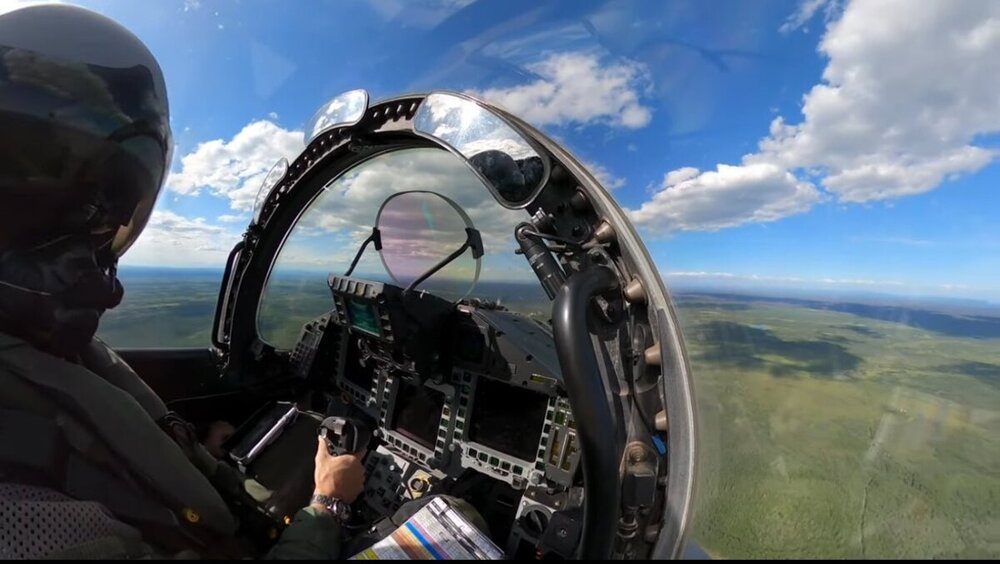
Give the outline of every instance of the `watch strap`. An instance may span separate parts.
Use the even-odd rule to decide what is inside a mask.
[[[313,494],[310,500],[310,504],[320,505],[332,515],[342,521],[346,521],[350,515],[350,508],[348,504],[340,499],[320,494]]]

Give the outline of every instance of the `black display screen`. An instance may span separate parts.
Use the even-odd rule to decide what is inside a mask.
[[[348,310],[348,315],[351,327],[375,336],[381,336],[380,326],[377,313],[375,307],[371,302],[355,300],[348,298],[346,302]]]
[[[457,340],[455,350],[455,354],[458,359],[477,366],[481,364],[485,347],[484,342],[484,337],[476,325],[462,327],[457,336]]]
[[[444,404],[444,395],[428,388],[415,386],[400,380],[392,421],[392,429],[406,437],[413,440],[429,449],[433,450]]]
[[[545,419],[548,397],[542,394],[485,378],[480,378],[477,385],[469,435],[470,440],[485,446],[526,461],[534,460]]]
[[[369,359],[366,366],[362,366],[360,360],[359,337],[350,337],[349,342],[347,356],[347,360],[344,377],[349,382],[366,391],[371,390],[373,382],[375,378],[374,366],[375,362],[373,359]]]

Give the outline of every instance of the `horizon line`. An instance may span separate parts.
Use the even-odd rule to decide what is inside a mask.
[[[889,288],[855,287],[843,288],[825,285],[820,280],[811,285],[808,279],[797,280],[798,286],[782,286],[780,282],[769,285],[724,287],[710,282],[699,283],[691,278],[687,278],[681,283],[666,283],[669,294],[701,293],[706,294],[758,296],[763,297],[796,297],[788,294],[807,293],[830,295],[840,295],[846,298],[850,297],[869,296],[890,297],[909,301],[926,300],[961,302],[973,302],[1000,308],[1000,301],[992,297],[967,295],[963,296],[945,295],[923,292],[900,292],[905,286]],[[223,273],[225,268],[213,266],[121,265],[118,271],[139,270],[188,271]],[[480,279],[480,283],[486,282],[535,284],[535,281],[518,279],[502,280],[484,280]],[[323,270],[301,269],[286,269],[290,273],[323,273]],[[670,275],[660,274],[669,280]]]

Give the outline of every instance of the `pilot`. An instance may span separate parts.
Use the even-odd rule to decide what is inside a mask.
[[[117,259],[134,242],[146,224],[169,165],[172,149],[165,82],[157,62],[139,39],[112,20],[80,8],[54,5],[28,7],[0,15],[0,558],[57,557],[246,556],[235,536],[238,524],[230,509],[248,496],[242,475],[209,454],[196,438],[191,426],[167,409],[162,400],[112,351],[94,337],[101,314],[119,303],[124,291],[116,276]],[[300,510],[270,555],[278,558],[339,557],[339,523],[322,502]],[[350,502],[363,490],[363,468],[355,456],[331,457],[317,441],[315,494]]]
[[[536,155],[532,155],[516,159],[506,152],[494,149],[489,149],[473,155],[469,160],[473,167],[481,173],[497,191],[499,196],[508,203],[515,204],[523,203],[526,199],[537,186],[544,173],[544,166],[540,157]]]
[[[491,149],[479,153],[471,157],[470,161],[477,170],[481,172],[498,191],[501,197],[508,201],[517,202],[522,201],[527,193],[525,176],[515,160],[505,152]]]

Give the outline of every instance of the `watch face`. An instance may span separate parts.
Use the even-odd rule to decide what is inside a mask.
[[[341,520],[346,520],[350,515],[350,505],[341,500],[323,495],[316,494],[312,496],[311,501],[312,503],[316,503],[321,505],[334,516]]]
[[[333,500],[329,507],[332,513],[341,520],[345,520],[349,517],[350,513],[350,506],[345,502],[341,500]]]

